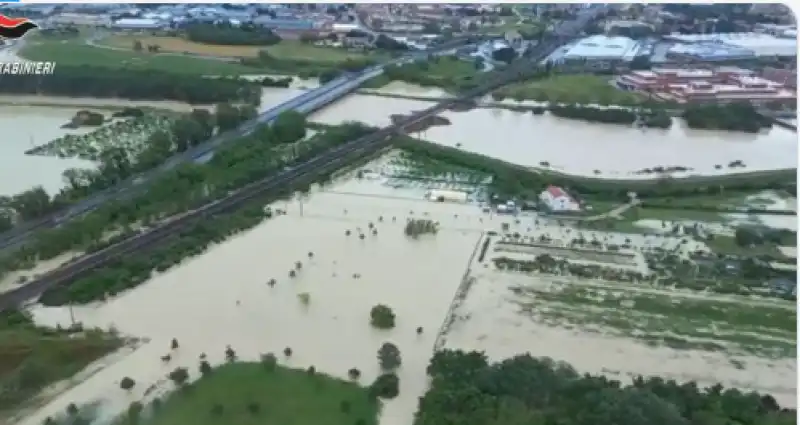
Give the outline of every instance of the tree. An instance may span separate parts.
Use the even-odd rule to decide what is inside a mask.
[[[390,307],[380,304],[373,307],[370,312],[370,322],[373,327],[381,329],[392,329],[395,325],[395,315]]]
[[[227,346],[225,351],[225,355],[226,361],[231,362],[235,362],[237,358],[237,356],[235,352],[232,348],[231,346]]]
[[[395,369],[401,365],[401,354],[399,348],[395,345],[389,342],[385,342],[378,350],[378,358],[381,369],[385,371],[390,371]]]
[[[199,370],[202,375],[205,376],[209,375],[212,371],[213,370],[209,362],[205,360],[201,360],[200,364],[199,365]]]
[[[352,368],[348,370],[348,377],[352,380],[357,380],[360,378],[361,374],[360,370],[356,368]]]
[[[395,398],[399,393],[399,377],[393,373],[384,373],[377,377],[375,381],[371,385],[369,389],[370,393],[374,396],[389,399]]]
[[[276,369],[278,361],[276,356],[273,353],[261,354],[261,363],[268,371],[272,371]]]
[[[168,374],[168,378],[178,387],[183,386],[187,382],[189,377],[188,370],[182,367],[178,367],[172,371]]]
[[[121,380],[120,384],[120,388],[127,391],[132,389],[135,385],[135,381],[129,377],[125,377]]]
[[[127,415],[130,423],[134,424],[138,423],[141,417],[141,414],[143,410],[143,406],[141,402],[134,402],[129,405],[127,412]]]

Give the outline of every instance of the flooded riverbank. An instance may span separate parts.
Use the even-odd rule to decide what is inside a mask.
[[[61,174],[66,170],[72,168],[95,168],[92,162],[73,158],[65,159],[50,157],[24,155],[25,151],[35,146],[40,145],[67,134],[81,135],[91,132],[94,128],[64,129],[60,128],[63,124],[68,123],[75,113],[74,109],[64,108],[14,106],[0,106],[0,129],[3,135],[3,143],[0,143],[0,196],[12,196],[40,184],[50,194],[56,193],[65,185]]]
[[[797,137],[795,133],[779,127],[757,134],[688,129],[681,120],[675,120],[671,129],[638,129],[619,125],[599,124],[555,117],[549,114],[540,115],[496,109],[477,108],[466,112],[447,111],[439,114],[453,124],[428,129],[418,134],[423,138],[447,146],[452,146],[526,166],[554,170],[568,174],[599,178],[649,179],[663,175],[643,170],[659,167],[687,167],[688,171],[670,174],[675,177],[695,175],[711,175],[792,168],[797,168]],[[391,114],[406,114],[432,106],[434,102],[355,94],[311,116],[312,120],[328,124],[356,120],[378,126],[388,125]],[[735,161],[742,161],[745,167],[731,167]],[[420,93],[434,93],[435,90],[420,89]],[[385,92],[396,92],[395,88]]]
[[[25,151],[68,134],[75,135],[87,134],[97,129],[96,127],[84,127],[76,129],[62,129],[62,125],[69,122],[79,109],[89,109],[104,112],[119,110],[126,107],[146,107],[187,113],[196,108],[212,109],[214,105],[191,105],[179,102],[161,101],[135,101],[120,99],[79,98],[42,96],[0,96],[0,130],[5,135],[4,142],[0,147],[0,196],[11,196],[39,185],[52,195],[58,192],[65,184],[62,174],[66,170],[72,168],[95,168],[95,163],[79,159],[24,155]],[[295,79],[290,88],[263,87],[259,111],[263,112],[319,86],[319,82],[315,79],[304,80]]]
[[[443,342],[447,348],[484,349],[494,359],[527,351],[571,362],[579,370],[623,377],[633,374],[659,375],[680,380],[697,379],[703,384],[715,382],[770,392],[785,403],[794,365],[780,360],[742,359],[743,368],[725,360],[723,354],[647,345],[635,339],[599,334],[583,334],[573,329],[531,324],[518,315],[518,305],[507,300],[510,284],[540,284],[528,277],[494,272],[490,266],[477,264],[474,255],[487,231],[501,232],[504,223],[520,233],[541,232],[559,236],[565,230],[554,223],[538,223],[530,216],[511,217],[486,213],[478,204],[440,203],[424,200],[425,188],[395,189],[379,177],[383,166],[371,164],[367,179],[342,180],[310,195],[272,205],[287,212],[188,260],[139,287],[103,303],[72,308],[72,316],[83,325],[117,329],[120,333],[147,339],[151,342],[68,391],[19,424],[39,425],[45,417],[64,411],[68,403],[100,402],[105,416],[123,411],[132,401],[148,400],[173,388],[166,374],[177,366],[187,367],[192,378],[196,378],[199,358],[204,352],[212,364],[223,363],[225,346],[230,345],[242,360],[255,360],[263,353],[274,352],[285,365],[305,368],[312,365],[322,372],[346,379],[348,369],[355,367],[362,371],[361,383],[367,384],[378,375],[376,353],[382,342],[396,343],[402,354],[400,397],[385,403],[381,425],[409,425],[419,399],[427,386],[426,368],[441,326],[450,322],[448,312],[469,266],[475,280],[462,305],[454,310],[454,319]],[[378,303],[389,305],[397,316],[395,328],[384,332],[369,326],[369,310]],[[36,323],[67,326],[71,319],[69,308],[32,307]],[[440,223],[438,234],[412,238],[405,236],[403,228],[409,218],[426,218]],[[130,393],[119,388],[119,381],[127,375],[138,383]],[[160,358],[169,353],[172,337],[181,342],[167,363]],[[298,261],[303,264],[294,278],[288,275]],[[638,235],[613,234],[615,238],[631,238],[638,244]],[[293,350],[291,359],[280,354],[287,346]],[[301,301],[300,294],[308,294],[308,303]],[[420,336],[415,331],[418,326],[425,330]]]

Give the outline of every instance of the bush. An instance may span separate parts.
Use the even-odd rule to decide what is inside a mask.
[[[127,391],[127,390],[131,390],[135,386],[135,382],[132,378],[128,377],[124,377],[121,381],[120,384],[120,388]]]
[[[373,327],[380,329],[390,329],[395,327],[395,315],[390,307],[380,304],[372,307],[370,314],[370,322]]]
[[[379,376],[372,384],[369,389],[370,393],[374,396],[389,399],[395,398],[399,393],[399,377],[393,373],[386,373]]]
[[[378,358],[381,369],[385,371],[390,371],[395,369],[401,365],[401,354],[399,348],[395,345],[389,342],[387,342],[382,345],[378,351]]]

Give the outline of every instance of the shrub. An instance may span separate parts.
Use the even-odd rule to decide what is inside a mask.
[[[399,377],[393,373],[386,373],[379,376],[372,384],[369,389],[370,392],[373,396],[390,399],[396,397],[399,393]]]
[[[120,383],[120,387],[124,390],[131,390],[135,385],[135,381],[132,379],[128,377],[124,377],[121,381]]]
[[[395,315],[390,307],[380,304],[375,306],[371,309],[370,316],[370,322],[372,326],[381,329],[390,329],[395,327]]]

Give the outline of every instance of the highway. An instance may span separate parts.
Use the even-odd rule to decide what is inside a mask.
[[[511,65],[507,71],[480,87],[471,90],[458,98],[448,99],[392,125],[356,140],[329,150],[300,165],[246,186],[221,199],[205,205],[189,213],[99,251],[79,258],[20,287],[0,295],[0,311],[12,308],[38,296],[49,288],[70,282],[95,268],[103,265],[116,258],[151,247],[204,219],[232,210],[253,199],[263,197],[279,189],[289,187],[302,178],[307,178],[338,169],[354,159],[368,155],[388,146],[393,136],[403,133],[403,129],[440,112],[456,104],[486,93],[536,70],[538,63],[564,42],[574,38],[578,31],[571,36],[562,35],[539,45],[529,57]]]
[[[220,134],[201,144],[175,155],[156,168],[127,180],[115,186],[91,195],[85,199],[62,210],[42,218],[23,223],[0,235],[0,250],[17,247],[26,242],[35,231],[54,227],[97,208],[110,200],[122,200],[134,195],[163,173],[182,163],[199,160],[226,143],[246,135],[253,131],[259,125],[272,122],[280,114],[286,111],[293,110],[306,114],[314,112],[347,95],[368,80],[381,74],[386,66],[406,63],[433,54],[441,54],[466,43],[467,39],[458,39],[426,51],[416,51],[408,55],[366,69],[358,73],[337,78],[318,88],[311,90],[267,110],[254,119],[243,124],[237,129]]]

